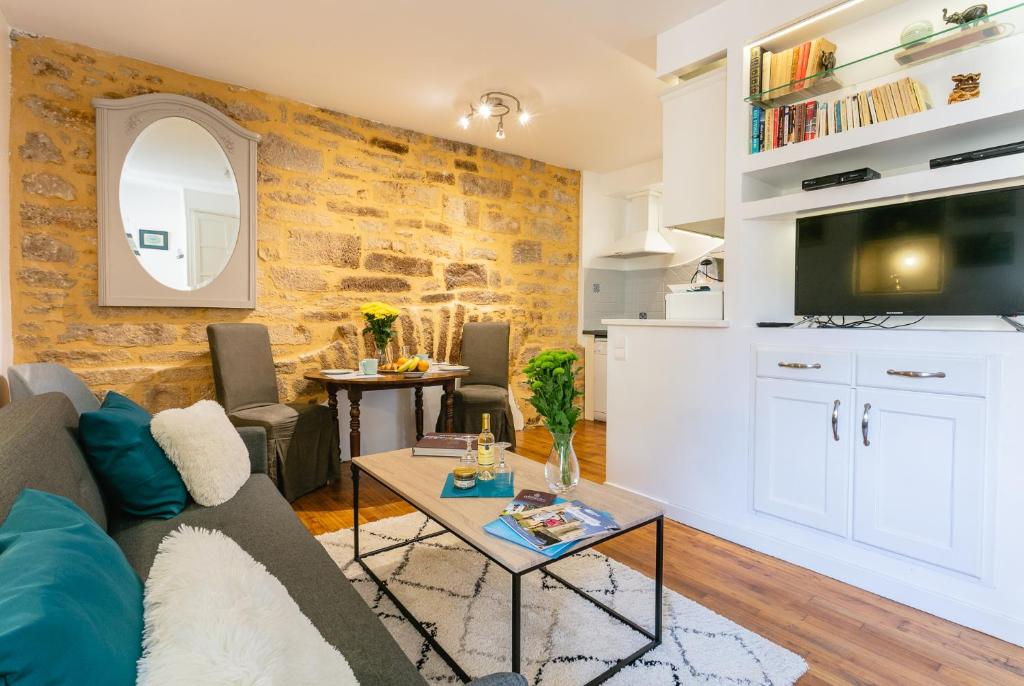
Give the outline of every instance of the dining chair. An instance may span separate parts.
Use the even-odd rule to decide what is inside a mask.
[[[469,375],[463,378],[454,395],[454,428],[456,432],[478,434],[482,427],[482,415],[487,412],[491,417],[491,428],[497,442],[509,442],[513,450],[517,442],[508,388],[509,378],[509,340],[510,328],[508,322],[474,322],[464,324],[460,362],[470,368]],[[436,431],[442,431],[444,407],[436,423]]]
[[[228,323],[208,325],[207,329],[217,398],[235,426],[260,426],[266,430],[268,447],[268,472],[285,498],[291,501],[338,478],[340,473],[339,429],[328,407],[315,403],[281,403],[268,330],[261,324]]]

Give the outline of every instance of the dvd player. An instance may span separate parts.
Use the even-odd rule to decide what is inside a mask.
[[[969,152],[962,153],[931,159],[928,164],[931,169],[940,168],[1014,154],[1024,153],[1024,141],[1000,145]]]
[[[855,170],[808,179],[802,180],[802,190],[807,191],[817,190],[830,187],[852,183],[867,181],[881,178],[881,174],[874,170],[869,168],[863,168]]]

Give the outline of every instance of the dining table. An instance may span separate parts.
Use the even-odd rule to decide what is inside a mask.
[[[350,404],[349,435],[350,456],[355,457],[361,454],[360,415],[360,403],[364,392],[410,388],[414,390],[416,441],[424,436],[423,388],[429,386],[443,386],[442,406],[444,413],[444,431],[454,432],[454,394],[456,381],[470,374],[469,368],[456,370],[432,370],[419,375],[408,375],[401,373],[380,373],[373,375],[364,375],[356,373],[340,375],[325,373],[321,370],[304,373],[304,379],[322,384],[327,391],[329,408],[336,423],[338,419],[337,397],[340,390],[345,390]]]

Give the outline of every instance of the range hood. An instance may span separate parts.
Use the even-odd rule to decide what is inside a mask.
[[[671,254],[675,251],[669,242],[662,234],[660,229],[661,219],[661,194],[653,190],[646,190],[626,196],[629,201],[627,214],[626,235],[616,240],[601,251],[600,257],[627,258]]]

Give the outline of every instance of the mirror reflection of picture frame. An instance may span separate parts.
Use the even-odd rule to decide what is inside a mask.
[[[169,250],[168,231],[147,229],[139,229],[138,247],[142,249]]]
[[[140,254],[139,250],[134,237],[129,231],[125,233],[130,248],[134,255],[139,256]]]

